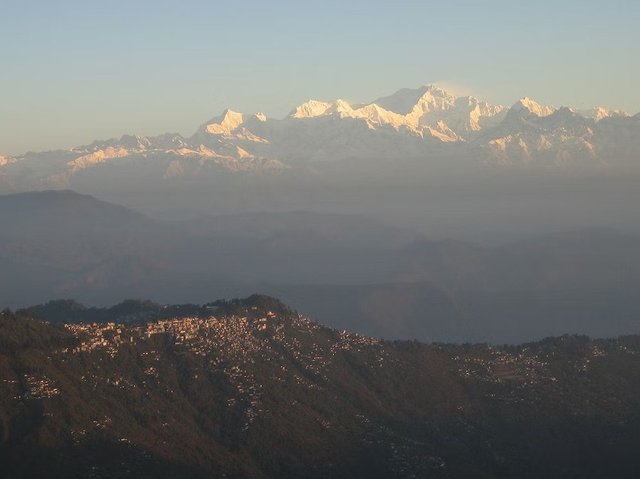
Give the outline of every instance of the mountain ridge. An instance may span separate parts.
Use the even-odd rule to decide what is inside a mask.
[[[164,317],[153,319],[135,313],[152,307],[143,303],[129,303],[109,310],[101,322],[67,322],[45,323],[24,312],[0,312],[0,445],[1,477],[139,477],[143,478],[216,477],[243,479],[351,477],[392,478],[432,477],[446,479],[478,477],[508,478],[631,477],[638,467],[639,430],[640,337],[630,336],[607,340],[591,340],[582,336],[565,336],[517,346],[458,345],[441,343],[389,342],[324,327],[269,297],[256,295],[246,299],[214,302],[196,311],[169,309]],[[82,309],[68,303],[71,312]]]
[[[346,158],[432,157],[434,152],[448,144],[464,146],[456,154],[466,156],[480,155],[476,162],[492,165],[538,165],[556,168],[590,165],[597,167],[610,167],[634,157],[639,128],[637,117],[619,111],[596,107],[589,110],[579,110],[541,105],[526,97],[507,107],[487,103],[470,96],[454,96],[436,85],[428,85],[415,89],[404,89],[369,103],[352,105],[343,100],[327,101],[311,100],[296,107],[284,119],[271,119],[260,113],[246,114],[228,109],[204,124],[190,137],[173,134],[144,137],[129,135],[63,151],[32,153],[0,159],[0,185],[23,189],[27,185],[66,187],[85,169],[124,164],[126,168],[139,168],[151,161],[164,169],[163,180],[207,172],[266,172],[301,167],[318,162],[335,161]]]
[[[242,296],[257,290],[273,295],[333,327],[347,327],[377,337],[510,342],[572,332],[600,337],[637,331],[640,303],[636,291],[640,278],[640,235],[611,229],[582,229],[559,234],[542,234],[493,246],[435,238],[362,215],[317,213],[301,211],[253,213],[160,220],[77,193],[53,191],[0,196],[0,236],[0,307],[22,307],[54,298],[75,298],[90,305],[105,305],[131,296],[149,298],[162,303],[201,303],[211,297]]]

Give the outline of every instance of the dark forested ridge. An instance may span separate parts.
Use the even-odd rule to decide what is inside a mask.
[[[634,477],[640,466],[640,336],[595,341],[583,336],[565,336],[517,346],[430,344],[403,341],[389,342],[325,328],[265,296],[253,296],[248,299],[197,306],[162,307],[152,303],[130,301],[109,309],[86,308],[74,302],[58,302],[14,313],[6,310],[0,317],[0,472],[2,478],[41,477],[105,477],[350,478],[439,478],[577,478]]]

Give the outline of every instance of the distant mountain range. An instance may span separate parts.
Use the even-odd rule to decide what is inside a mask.
[[[528,98],[523,98],[510,107],[489,104],[470,96],[457,97],[433,84],[416,89],[404,89],[366,104],[353,105],[343,100],[328,102],[311,100],[297,107],[284,119],[271,119],[262,114],[244,114],[229,110],[205,123],[189,138],[170,133],[154,137],[125,136],[67,150],[25,154],[14,157],[0,157],[0,188],[13,191],[46,188],[65,188],[74,185],[76,178],[98,168],[107,182],[115,171],[122,175],[143,171],[160,181],[169,181],[179,177],[206,176],[223,172],[280,172],[293,169],[312,170],[314,164],[341,160],[415,158],[428,159],[444,157],[469,158],[481,165],[539,166],[551,168],[587,167],[596,169],[637,166],[637,153],[640,149],[640,116],[599,107],[585,110],[540,105]],[[104,170],[111,166],[116,170]]]
[[[19,312],[0,311],[0,475],[3,479],[52,478],[141,478],[316,479],[505,478],[632,478],[640,468],[640,337],[630,336],[609,340],[591,340],[582,336],[565,336],[517,346],[458,345],[384,341],[324,327],[269,297],[253,296],[244,300],[162,307],[145,302],[130,301],[108,309],[90,309],[73,302],[55,303]]]
[[[275,295],[327,325],[383,337],[428,340],[514,342],[567,333],[581,333],[600,337],[639,332],[640,302],[636,287],[640,284],[640,236],[604,229],[580,230],[509,242],[492,247],[454,240],[434,240],[410,229],[397,228],[360,215],[295,212],[226,215],[177,220],[157,220],[125,208],[68,190],[0,196],[0,281],[0,307],[21,307],[60,298],[74,298],[92,305],[102,305],[130,298],[148,298],[161,303],[202,303],[213,297],[234,297],[259,292]]]

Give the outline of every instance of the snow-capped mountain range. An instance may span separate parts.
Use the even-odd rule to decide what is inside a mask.
[[[15,157],[0,157],[0,185],[21,189],[25,187],[67,187],[77,175],[89,169],[109,167],[132,168],[153,162],[154,172],[160,170],[164,180],[187,175],[200,175],[206,172],[270,172],[309,166],[315,163],[353,159],[428,158],[445,154],[465,156],[487,165],[524,165],[556,168],[583,165],[606,168],[620,164],[635,164],[640,150],[640,114],[631,116],[623,112],[599,107],[587,110],[541,105],[528,98],[523,98],[510,107],[490,104],[470,96],[455,96],[434,84],[415,89],[404,89],[366,104],[352,104],[340,99],[330,102],[311,100],[298,106],[284,119],[272,119],[261,113],[245,114],[229,110],[205,123],[189,139],[177,134],[166,134],[154,137],[125,136],[68,150],[26,154]]]

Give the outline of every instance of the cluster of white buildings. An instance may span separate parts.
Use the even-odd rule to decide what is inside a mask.
[[[556,382],[557,378],[549,374],[548,368],[549,364],[537,355],[529,352],[526,348],[516,354],[511,354],[501,349],[489,347],[490,358],[471,355],[455,356],[455,360],[460,363],[458,370],[459,374],[466,378],[470,378],[493,383],[501,383],[507,381],[515,381],[525,385],[534,385],[544,380]]]
[[[335,333],[298,314],[283,319],[271,310],[261,314],[257,309],[245,311],[246,315],[211,316],[207,318],[187,317],[155,321],[137,325],[105,324],[69,324],[64,326],[79,339],[79,345],[64,352],[72,354],[85,354],[102,350],[114,358],[123,346],[135,346],[149,363],[143,372],[150,379],[159,377],[159,371],[153,362],[162,356],[155,346],[143,348],[141,344],[161,335],[167,335],[167,339],[176,349],[179,354],[189,354],[202,359],[202,370],[220,371],[226,376],[234,391],[227,400],[228,408],[242,408],[244,422],[241,429],[247,430],[252,422],[263,412],[261,398],[264,378],[254,377],[258,364],[272,361],[283,362],[283,366],[271,374],[270,379],[282,382],[293,380],[298,384],[309,389],[321,389],[323,381],[328,379],[326,373],[336,355],[344,351],[359,351],[380,345],[378,340],[344,331]],[[120,387],[132,386],[116,378],[96,378],[95,382],[105,381],[110,385]],[[380,346],[371,357],[374,364],[382,365],[384,360],[384,349]],[[326,335],[326,341],[317,341]],[[289,371],[290,367],[299,371]],[[194,372],[196,380],[199,373]]]
[[[60,391],[53,383],[50,379],[45,376],[38,376],[30,374],[25,374],[24,377],[27,387],[26,398],[34,398],[38,399],[49,398],[60,395]]]

